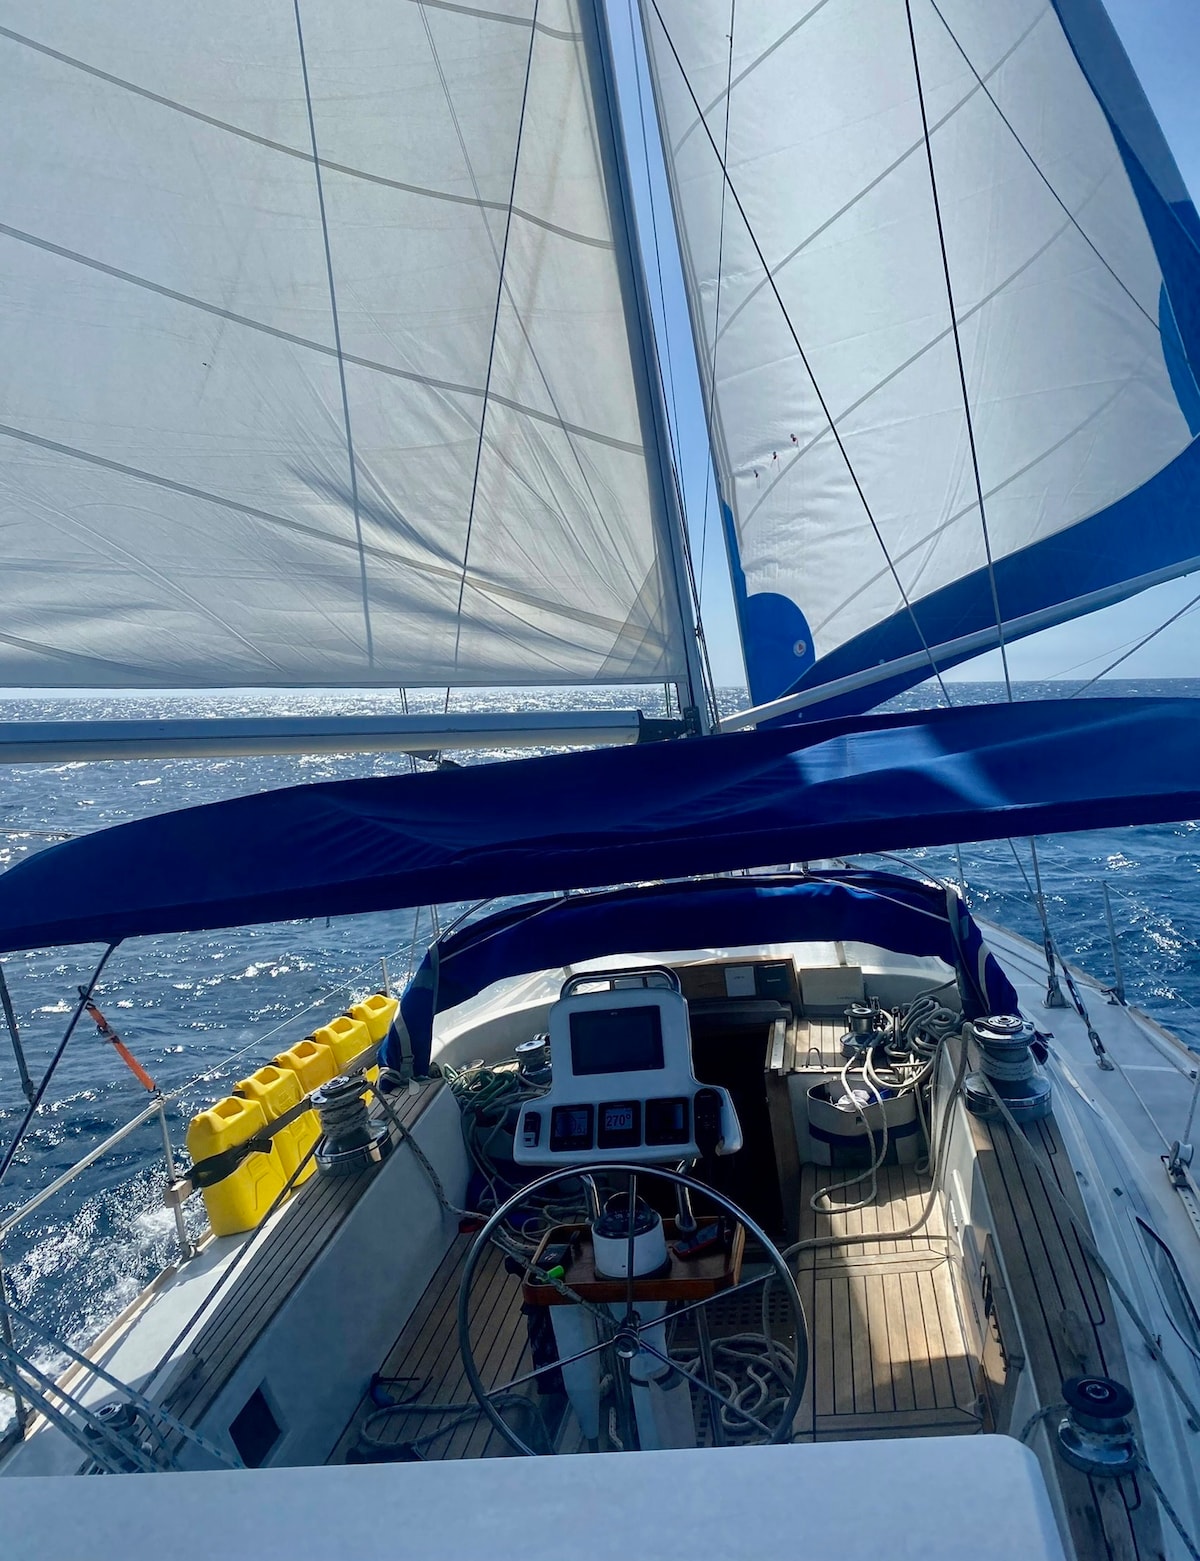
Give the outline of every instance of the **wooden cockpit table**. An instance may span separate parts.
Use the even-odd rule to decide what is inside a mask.
[[[679,1238],[675,1220],[664,1220],[664,1233],[667,1244],[669,1267],[662,1272],[635,1279],[632,1289],[633,1300],[665,1302],[707,1300],[739,1283],[745,1245],[745,1228],[737,1222],[728,1249],[723,1247],[686,1261],[676,1256],[672,1245]],[[586,1223],[555,1226],[544,1235],[523,1280],[522,1292],[525,1303],[541,1306],[572,1304],[572,1298],[550,1284],[532,1277],[532,1269],[538,1267],[543,1253],[550,1246],[565,1243],[578,1243],[561,1282],[583,1301],[601,1304],[625,1302],[630,1292],[626,1279],[597,1277],[590,1228]]]

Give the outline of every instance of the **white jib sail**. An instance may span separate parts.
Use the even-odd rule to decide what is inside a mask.
[[[1096,0],[912,0],[911,9],[942,218],[939,230],[904,0],[643,0],[643,13],[724,500],[731,510],[746,646],[757,699],[773,697],[846,646],[825,676],[835,677],[915,650],[911,603],[932,645],[993,621],[980,490],[1005,618],[1085,594],[1068,553],[1048,563],[1036,545],[1110,509],[1181,455],[1193,440],[1186,408],[1196,400],[1194,380],[1174,344],[1164,267],[1129,172],[1136,159],[1169,226],[1187,195]],[[1141,573],[1139,532],[1180,522],[1164,503],[1146,528],[1131,517],[1104,583],[1117,590]],[[1155,563],[1180,572],[1188,544],[1173,535]],[[971,599],[946,590],[973,574],[981,583]],[[956,321],[968,396],[963,395],[952,318]],[[978,460],[977,477],[967,434],[969,406]],[[1112,127],[1123,119],[1128,164]]]
[[[269,0],[269,4],[51,1],[34,6],[0,3],[0,250],[4,256],[0,326],[0,686],[516,684],[673,678],[683,671],[682,629],[665,533],[662,475],[628,280],[628,243],[612,190],[612,124],[594,98],[591,0],[513,0],[465,5],[407,0]]]

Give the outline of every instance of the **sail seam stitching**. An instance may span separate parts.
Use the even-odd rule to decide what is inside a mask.
[[[300,0],[293,0],[297,39],[312,148],[312,152],[339,379],[350,481],[350,492],[360,569],[360,583],[367,663],[368,667],[374,667],[374,647],[370,611],[366,560],[348,392],[330,240],[313,107],[300,11]]]
[[[535,25],[531,30],[513,158],[508,207],[498,267],[497,286],[470,496],[456,611],[453,665],[458,668],[461,645],[462,615],[468,575],[469,556],[478,496],[491,384],[495,364],[501,312],[506,290],[506,267],[512,224],[512,211],[519,173],[536,35]],[[427,19],[425,28],[449,109],[458,133],[463,155],[474,184],[474,171],[469,158]],[[534,0],[533,22],[536,23],[540,0]],[[451,691],[447,687],[446,708],[448,712]]]
[[[0,234],[184,305],[328,357],[337,357],[337,351],[334,347],[235,312],[189,294],[171,288],[21,230],[0,223]],[[513,411],[580,437],[635,455],[645,453],[642,445],[572,423],[558,416],[493,393],[491,400]],[[481,387],[448,381],[344,351],[342,357],[346,363],[431,389],[448,393],[476,397],[484,395]]]
[[[1113,406],[1128,387],[1122,384],[1092,411],[1086,420],[1063,435],[1028,461],[986,490],[984,497],[990,500],[1055,454]],[[965,505],[927,531],[896,555],[899,563],[932,544],[951,527],[970,514],[975,507],[975,501]],[[859,582],[826,616],[816,627],[815,632],[829,623],[833,617],[876,583],[881,577],[880,571]],[[1083,515],[1066,522],[1059,530],[1063,533],[1088,516]]]
[[[720,154],[677,49],[664,20],[657,0],[649,0],[689,96],[701,117],[706,137],[720,164],[722,175],[743,222],[757,258],[767,276],[771,290],[843,460],[848,474],[885,559],[919,641],[948,706],[952,704],[943,679],[923,630],[902,583],[846,446],[811,366],[789,312],[772,275],[764,253],[726,165],[720,159]]]
[[[934,162],[911,0],[905,0],[905,10],[935,218],[947,301],[953,332],[954,348],[985,552],[989,585],[996,624],[1007,700],[1011,703],[1013,698],[1005,636],[984,497],[983,487],[958,318],[956,310],[948,251]]]
[[[65,65],[183,116],[256,145],[306,163],[314,161],[311,152],[264,136],[130,81],[0,25],[0,36]],[[504,203],[413,184],[322,157],[318,163],[326,171],[419,197],[470,207],[481,207],[501,212],[506,209]],[[612,249],[611,241],[563,227],[522,208],[514,208],[514,214],[523,220],[573,242],[600,249]]]
[[[726,93],[715,98],[701,111],[697,102],[698,117],[684,131],[671,150],[677,155],[694,130],[705,123],[707,115],[720,104],[723,96],[728,96],[734,86],[739,86],[749,77],[774,53],[792,39],[830,0],[818,0],[815,4],[791,26],[769,44],[739,75],[735,82],[731,79],[727,86]]]
[[[843,421],[862,408],[877,395],[952,335],[954,327],[948,324],[907,358],[886,373],[853,401],[842,407],[838,414],[839,421]],[[987,307],[1031,267],[1037,263],[1068,230],[1069,224],[1064,223],[1035,251],[1024,259],[1018,267],[1003,278],[993,289],[962,312],[959,317],[960,323],[967,321]],[[822,429],[801,445],[787,452],[779,464],[781,469],[760,491],[753,505],[747,511],[745,521],[749,521],[765,503],[779,483],[825,438],[828,430]]]
[[[1159,323],[1148,311],[1093,241],[1046,175],[982,77],[935,0],[930,0],[931,5],[953,43],[1030,165],[1096,257],[1158,334],[1162,334]]]
[[[347,538],[334,535],[300,521],[252,506],[228,497],[76,447],[64,444],[16,427],[0,423],[0,435],[139,481],[212,504],[331,546],[357,551],[357,544]],[[625,623],[575,606],[567,606],[476,577],[472,582],[473,588],[486,595],[503,597],[587,623],[607,631],[620,632]],[[459,570],[417,559],[365,542],[364,549],[370,556],[435,578],[456,581],[459,577]]]
[[[807,233],[799,243],[775,265],[774,275],[778,276],[819,238],[851,212],[921,148],[924,138],[918,138],[897,157],[864,185],[859,188],[849,200]],[[766,284],[765,280],[752,287],[730,313],[721,331],[724,335],[739,317],[752,303]],[[970,101],[981,86],[986,91],[985,83],[979,79],[979,85],[974,87],[932,124],[931,130],[936,131],[951,121]],[[1021,46],[1037,25],[1035,20],[1015,41],[1010,49],[1000,56],[988,73],[993,76]]]
[[[561,416],[558,400],[528,326],[513,294],[489,224],[485,220],[484,229],[494,258],[501,272],[496,321],[501,301],[507,299],[512,315],[550,405],[554,408],[555,417],[543,416],[543,421],[562,430],[567,436],[567,446],[583,487],[598,519],[603,523],[603,509],[584,461],[571,435],[580,430]],[[477,196],[479,191],[476,175],[427,18],[423,18],[424,28],[451,120],[456,132],[465,167]],[[596,440],[644,458],[646,454],[644,446],[597,435]],[[523,409],[509,398],[491,391],[489,387],[483,393],[492,406]],[[508,204],[496,208],[506,213],[504,247],[506,252],[512,230],[511,216],[517,210],[511,198]],[[527,95],[523,95],[518,130],[517,154],[520,150],[519,139],[523,135]],[[540,28],[535,26],[531,32],[527,68],[531,69],[533,49]],[[643,587],[628,568],[625,575],[637,597]],[[515,469],[493,439],[489,446],[499,459]],[[516,184],[514,167],[514,178],[510,184],[510,196],[515,196]],[[480,423],[481,438],[487,408]],[[617,633],[618,641],[625,630],[626,623]],[[450,693],[448,688],[445,707],[448,712]],[[489,377],[491,370],[491,349],[494,339],[489,350]],[[607,247],[615,254],[615,241]],[[522,480],[533,490],[527,479],[522,475]],[[475,501],[474,490],[472,496],[472,514]],[[464,556],[464,571],[468,561]]]
[[[409,4],[415,4],[424,9],[431,8],[504,24],[531,28],[531,32],[539,33],[557,40],[576,43],[582,41],[579,33],[553,27],[537,20],[538,4],[535,0],[533,16],[528,18],[454,2],[454,0],[409,0]]]

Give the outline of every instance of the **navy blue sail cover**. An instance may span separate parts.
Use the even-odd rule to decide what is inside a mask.
[[[672,950],[756,946],[771,942],[856,941],[902,953],[937,956],[957,971],[966,1017],[1017,1010],[1018,994],[984,943],[979,929],[956,894],[894,874],[860,871],[824,874],[817,880],[792,876],[707,880],[636,887],[574,898],[542,900],[506,909],[444,938],[431,947],[401,1001],[400,1016],[405,1034],[393,1027],[382,1048],[382,1061],[396,1069],[404,1066],[407,1040],[415,1071],[424,1072],[429,1064],[435,1015],[463,1002],[503,978],[608,955],[664,949],[664,938]]]
[[[1200,818],[1200,701],[1149,698],[1043,701],[843,718],[799,727],[480,765],[438,772],[291,787],[133,821],[34,853],[0,876],[0,952],[238,925],[592,887],[968,840]]]

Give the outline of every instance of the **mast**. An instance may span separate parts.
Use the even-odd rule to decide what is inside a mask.
[[[631,25],[631,42],[636,52],[635,34],[639,37],[645,59],[656,131],[663,156],[663,168],[670,206],[671,220],[684,286],[684,295],[708,441],[710,465],[733,602],[739,644],[752,701],[755,681],[751,675],[751,639],[745,571],[742,565],[732,500],[734,485],[723,459],[725,443],[720,433],[720,411],[715,392],[715,345],[711,364],[705,360],[705,333],[700,311],[700,293],[687,246],[681,242],[682,220],[673,164],[666,152],[668,141],[654,54],[649,46],[647,8],[638,0],[635,11],[637,26]],[[722,200],[728,193],[722,185]],[[714,339],[719,323],[714,323]]]
[[[701,656],[688,565],[688,545],[685,521],[672,465],[670,439],[641,246],[638,238],[624,129],[616,93],[612,41],[605,0],[582,0],[580,11],[588,64],[595,97],[606,104],[613,135],[610,145],[600,136],[601,149],[609,154],[610,188],[614,190],[613,235],[625,234],[624,246],[617,237],[618,263],[624,273],[630,346],[641,345],[642,359],[640,382],[649,401],[648,411],[655,444],[655,471],[659,481],[666,534],[664,540],[670,557],[675,594],[684,635],[687,687],[685,716],[703,736],[713,730],[703,661]]]

